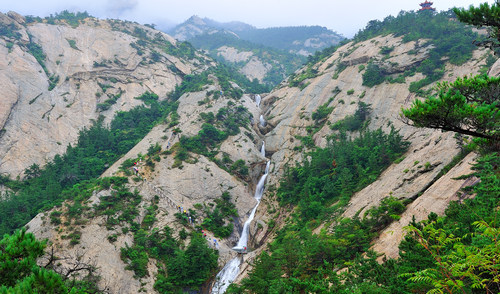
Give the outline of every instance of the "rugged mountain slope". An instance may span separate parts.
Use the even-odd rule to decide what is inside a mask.
[[[274,173],[269,179],[269,185],[277,185],[286,164],[294,165],[303,159],[303,153],[295,151],[302,145],[300,137],[310,137],[319,146],[326,146],[326,137],[333,132],[330,127],[340,120],[355,113],[359,102],[371,104],[368,128],[373,129],[382,128],[388,131],[392,125],[412,144],[400,162],[391,165],[376,181],[354,195],[346,208],[344,216],[351,217],[358,213],[361,217],[368,208],[379,204],[384,197],[393,196],[400,199],[418,199],[408,207],[401,220],[388,227],[374,244],[374,249],[391,257],[396,257],[398,253],[398,245],[403,233],[402,228],[408,224],[414,214],[418,220],[425,219],[430,212],[442,214],[450,201],[455,200],[460,189],[475,182],[470,180],[455,181],[453,178],[460,174],[467,174],[475,156],[471,155],[463,160],[455,169],[435,183],[436,176],[460,151],[453,134],[425,129],[419,129],[406,125],[399,118],[400,108],[409,106],[414,99],[422,99],[409,91],[410,83],[424,78],[420,73],[407,77],[403,83],[391,83],[387,82],[371,87],[363,86],[363,74],[370,62],[380,62],[381,66],[388,68],[395,76],[417,66],[428,57],[429,47],[423,47],[414,42],[403,43],[401,37],[388,36],[378,37],[357,43],[351,42],[339,48],[331,56],[311,66],[317,73],[314,77],[303,79],[301,87],[290,87],[286,83],[263,98],[264,112],[268,125],[265,136],[266,149],[275,165]],[[443,80],[452,81],[464,75],[477,74],[486,61],[487,52],[483,50],[475,50],[471,60],[459,66],[447,64]],[[251,228],[255,238],[253,245],[257,247],[266,242],[267,234],[262,234],[258,227],[263,226],[266,232],[266,224],[277,217],[273,214],[259,209],[257,218],[262,221]],[[318,123],[311,119],[312,115],[322,104],[333,108],[322,127],[313,134],[307,127]],[[244,257],[246,261],[251,264],[260,249]],[[388,47],[395,48],[390,54],[384,56],[383,49]],[[299,77],[308,71],[306,67],[296,73],[295,77]],[[237,280],[246,276],[242,273]]]
[[[414,66],[426,58],[427,48],[420,48],[416,55],[408,55],[409,51],[417,49],[414,42],[402,44],[400,38],[384,36],[356,44],[350,43],[339,48],[332,56],[312,66],[318,71],[318,75],[305,81],[305,89],[284,85],[263,98],[262,110],[267,121],[267,127],[258,127],[256,119],[249,135],[245,133],[228,138],[220,147],[220,152],[226,152],[232,160],[244,159],[254,172],[249,185],[229,174],[203,156],[193,154],[195,160],[190,163],[183,163],[183,169],[175,168],[175,159],[170,155],[166,156],[151,169],[140,163],[141,173],[145,182],[131,183],[129,188],[138,190],[143,197],[138,220],[144,217],[148,205],[156,194],[160,196],[158,206],[162,213],[154,227],[171,226],[177,235],[183,227],[174,216],[178,206],[194,209],[196,203],[211,202],[226,190],[230,191],[240,217],[239,224],[229,239],[219,240],[219,262],[221,266],[235,254],[230,248],[235,245],[243,222],[255,203],[252,197],[255,183],[262,171],[265,160],[259,153],[259,136],[263,136],[266,146],[266,155],[270,156],[272,164],[268,185],[273,186],[277,185],[285,165],[301,160],[302,154],[296,147],[303,144],[296,136],[309,136],[306,127],[315,123],[310,117],[319,105],[328,104],[335,107],[326,120],[332,123],[326,124],[311,137],[320,147],[326,144],[325,137],[333,132],[329,126],[355,111],[357,102],[362,101],[370,104],[372,108],[369,127],[373,129],[381,127],[388,130],[390,124],[400,129],[402,135],[411,142],[411,147],[401,162],[394,164],[371,185],[356,194],[345,212],[348,217],[377,203],[386,196],[392,195],[398,198],[414,199],[431,184],[438,173],[459,152],[453,135],[409,127],[397,119],[400,107],[407,105],[416,97],[408,91],[409,83],[420,78],[419,74],[408,78],[405,83],[397,84],[386,83],[370,88],[362,85],[362,71],[359,66],[367,64],[370,59],[376,59],[381,47],[388,46],[396,47],[387,60],[387,65],[394,65],[393,60],[398,60],[399,67],[394,68],[395,72]],[[114,291],[139,290],[153,291],[154,277],[157,270],[153,263],[148,265],[149,276],[138,281],[130,278],[132,274],[119,260],[120,248],[134,241],[131,233],[118,234],[117,241],[111,242],[106,240],[119,230],[106,231],[104,217],[88,218],[86,226],[55,226],[49,224],[48,217],[52,212],[38,215],[28,226],[40,237],[51,239],[62,256],[74,256],[86,247],[88,257],[101,269],[102,283]],[[207,86],[205,91],[185,94],[179,100],[180,129],[183,135],[194,136],[201,128],[200,114],[209,110],[215,113],[229,101],[225,97],[210,101],[208,105],[203,103],[209,91],[217,91],[219,85]],[[242,273],[249,268],[247,264],[264,248],[272,230],[268,225],[272,220],[280,222],[287,213],[276,215],[271,208],[277,205],[270,195],[264,196],[262,208],[257,211],[257,220],[251,227],[251,247],[256,249],[245,256]],[[157,143],[164,149],[175,144],[179,137],[172,134],[173,130],[166,125],[159,125],[123,158],[110,168],[104,175],[120,174],[119,167],[126,159],[133,159],[148,152],[148,147]],[[477,71],[484,62],[484,50],[474,52],[474,58],[461,66],[450,66],[446,79],[451,79],[464,73]],[[246,106],[255,118],[259,116],[259,111],[251,96],[244,95],[238,103]],[[72,247],[63,237],[77,227],[82,240]],[[443,178],[439,185],[459,185],[446,191],[452,194],[463,184],[450,179],[456,172],[452,171],[453,175]],[[436,202],[436,193],[426,192],[417,201]],[[95,204],[108,192],[103,191],[92,196],[89,201]],[[383,233],[382,242],[396,243],[388,233]],[[411,205],[405,214],[410,215],[417,214],[420,207],[413,211]],[[461,166],[466,167],[471,158],[467,158]],[[347,65],[343,71],[337,71],[340,65]],[[384,250],[394,250],[395,246],[386,246]],[[442,212],[442,208],[433,207],[434,211]]]
[[[258,107],[254,95],[244,94],[239,98],[238,85],[212,74],[200,85],[194,77],[189,78],[195,85],[178,97],[178,124],[172,124],[172,115],[157,126],[129,152],[106,171],[103,176],[125,176],[128,191],[138,190],[117,201],[125,205],[126,209],[109,200],[112,195],[119,195],[115,184],[101,185],[88,190],[79,184],[74,193],[63,205],[39,214],[27,225],[39,238],[48,238],[57,255],[68,258],[58,266],[64,268],[82,259],[96,266],[101,277],[100,286],[113,293],[155,292],[155,281],[160,280],[166,265],[143,248],[145,275],[125,252],[139,243],[138,232],[148,234],[169,226],[175,239],[185,248],[193,238],[185,233],[203,228],[211,245],[214,236],[219,254],[218,262],[220,267],[237,254],[231,249],[235,244],[256,202],[252,195],[268,159],[272,162],[266,191],[250,229],[249,253],[244,256],[238,281],[246,275],[256,257],[274,237],[274,232],[285,225],[294,209],[280,208],[274,192],[288,165],[300,163],[312,146],[326,146],[328,136],[337,132],[336,128],[365,103],[371,109],[362,125],[371,130],[381,128],[388,132],[393,125],[411,145],[405,155],[387,169],[370,185],[353,195],[343,215],[347,217],[363,213],[389,195],[411,202],[401,219],[384,230],[372,248],[391,256],[397,256],[397,244],[401,237],[401,227],[406,225],[413,215],[423,219],[431,210],[440,214],[461,186],[472,184],[474,180],[454,181],[454,177],[467,172],[475,155],[470,155],[437,181],[438,174],[460,152],[453,134],[410,127],[399,120],[399,111],[432,86],[425,87],[419,92],[410,92],[411,84],[425,79],[425,74],[415,70],[430,58],[435,45],[430,42],[405,40],[404,36],[384,35],[363,41],[347,43],[321,59],[307,65],[263,98]],[[166,55],[157,63],[141,62],[132,49],[123,45],[131,51],[127,57],[138,62],[131,72],[159,67],[146,77],[130,74],[139,95],[147,89],[163,96],[169,88],[162,83],[173,57]],[[450,81],[466,74],[479,72],[487,62],[489,52],[475,49],[471,59],[459,65],[445,62],[448,57],[439,58],[445,63],[441,81]],[[216,228],[206,229],[225,192],[230,194],[230,201],[239,216],[225,218],[219,228],[234,223],[234,232],[222,238],[216,237]],[[80,89],[85,89],[92,98],[97,90],[108,93],[93,78],[93,64],[87,64],[89,73],[81,71]],[[367,86],[367,74],[376,64],[385,77],[380,83]],[[125,103],[113,104],[106,114],[142,103],[129,98]],[[186,65],[184,74],[206,64],[200,58]],[[189,211],[199,228],[193,228],[178,206]],[[329,222],[315,227],[315,232],[334,229]],[[52,25],[37,23],[26,28],[35,32],[38,27],[45,29]],[[52,91],[44,91],[50,98],[57,90],[69,81],[59,82]],[[233,165],[240,159],[248,169],[246,173]],[[61,75],[54,61],[48,69]],[[93,21],[87,21],[79,27],[91,29]],[[93,98],[89,107],[93,115],[97,98]],[[51,33],[74,30],[69,27],[61,27]],[[132,40],[137,40],[128,34],[112,32]],[[205,282],[200,290],[207,292],[210,284]],[[261,152],[261,142],[265,143],[265,158]],[[30,57],[21,47],[13,49]],[[43,84],[47,88],[47,79],[42,70]],[[69,92],[80,90],[67,85]],[[102,68],[102,74],[115,68]],[[68,51],[75,50],[68,40]],[[27,106],[39,103],[40,97]],[[236,53],[234,58],[246,58]],[[220,133],[233,132],[228,137]],[[261,114],[265,124],[258,121]],[[349,135],[359,136],[356,130]],[[139,169],[135,176],[133,167]],[[108,79],[121,77],[110,75]]]
[[[138,165],[142,179],[135,183],[130,179],[129,189],[138,191],[143,197],[139,209],[139,213],[136,220],[140,222],[145,215],[147,208],[157,194],[158,218],[153,227],[161,228],[167,225],[174,229],[174,235],[177,239],[180,231],[184,229],[192,230],[191,226],[182,225],[175,215],[180,205],[185,210],[199,211],[197,205],[207,205],[219,198],[223,192],[229,191],[238,213],[243,219],[256,203],[252,196],[255,184],[251,179],[248,183],[236,177],[205,157],[194,154],[192,160],[176,168],[176,160],[173,155],[166,155],[151,168],[142,162]],[[121,233],[120,227],[106,231],[106,218],[83,215],[82,219],[85,225],[79,225],[72,223],[65,225],[54,225],[49,222],[49,216],[60,208],[49,212],[40,214],[27,225],[37,236],[51,240],[58,255],[71,257],[67,263],[73,262],[80,252],[85,252],[84,258],[96,265],[101,279],[101,285],[107,287],[112,293],[135,293],[143,289],[147,292],[154,292],[153,287],[158,269],[153,262],[147,265],[149,276],[139,280],[133,278],[133,272],[125,270],[125,265],[120,259],[120,248],[133,244],[134,237],[131,232]],[[233,99],[223,97],[200,106],[200,101],[206,100],[206,92],[216,90],[218,85],[208,87],[205,91],[186,94],[179,99],[180,124],[175,127],[182,130],[182,135],[193,136],[201,129],[200,114],[208,110],[216,112]],[[258,134],[249,124],[248,129],[238,135],[229,137],[220,147],[219,157],[225,154],[233,161],[243,159],[247,165],[252,166],[252,178],[257,177],[265,164],[265,158],[260,154]],[[135,147],[125,156],[106,171],[102,176],[123,175],[123,171],[120,167],[124,161],[137,158],[139,154],[146,154],[150,146],[157,144],[164,150],[177,148],[179,139],[173,132],[174,128],[167,125],[158,125]],[[227,240],[219,240],[218,250],[220,255],[219,261],[221,265],[236,253],[230,249],[238,237],[242,223],[236,222],[236,229]],[[256,117],[259,113],[252,97],[245,95],[236,105],[245,105]],[[91,207],[99,204],[101,198],[111,193],[105,190],[93,195],[88,200]],[[71,245],[71,240],[65,237],[75,230],[79,235],[79,243]],[[108,241],[110,236],[118,234],[116,241]],[[210,242],[214,237],[213,233],[208,233]],[[197,219],[197,224],[201,224],[201,220]]]
[[[261,83],[265,84],[269,89],[278,84],[290,74],[302,65],[306,58],[298,55],[252,43],[248,41],[242,40],[230,32],[215,32],[211,34],[200,35],[188,40],[194,46],[208,52],[210,56],[222,62],[230,64],[239,69],[239,71],[251,80],[255,79]]]
[[[212,33],[219,30],[225,30],[235,32],[239,32],[243,31],[257,29],[250,25],[240,22],[236,22],[222,23],[206,18],[202,18],[198,16],[194,15],[187,20],[183,23],[178,25],[170,30],[169,33],[175,38],[179,40],[187,40],[191,39],[196,36],[208,33]]]
[[[0,81],[4,87],[0,117],[1,140],[0,147],[0,173],[16,176],[33,163],[42,165],[55,155],[64,152],[68,144],[73,144],[77,138],[79,130],[90,125],[99,115],[105,115],[108,123],[117,111],[127,110],[143,103],[133,98],[147,91],[151,91],[163,97],[181,81],[183,75],[204,69],[209,60],[194,52],[189,56],[189,48],[183,48],[182,54],[171,49],[178,48],[174,39],[165,34],[140,25],[118,21],[106,21],[89,18],[74,28],[63,20],[51,24],[39,21],[27,23],[23,17],[14,13],[0,14],[0,24],[4,30],[0,37],[1,65]]]

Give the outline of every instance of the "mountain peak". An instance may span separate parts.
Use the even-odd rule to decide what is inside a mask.
[[[194,15],[184,22],[186,23],[198,25],[206,25],[206,24],[202,18],[197,15]]]

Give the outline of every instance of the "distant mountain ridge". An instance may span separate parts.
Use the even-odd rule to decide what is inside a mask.
[[[251,25],[237,21],[223,23],[207,18],[201,18],[198,16],[192,16],[183,23],[166,32],[180,40],[190,40],[202,34],[211,34],[222,31],[228,31],[232,32],[241,39],[255,43],[290,52],[307,56],[317,51],[337,44],[345,38],[341,35],[324,27],[318,26],[307,26],[279,27],[259,29]]]
[[[237,21],[223,23],[207,18],[202,18],[198,16],[192,16],[187,21],[166,32],[178,40],[187,41],[197,48],[207,51],[213,57],[220,61],[229,63],[251,80],[256,79],[270,87],[274,87],[300,67],[306,60],[305,56],[309,56],[320,50],[337,44],[345,38],[337,33],[319,26],[281,27],[260,29],[248,24]]]

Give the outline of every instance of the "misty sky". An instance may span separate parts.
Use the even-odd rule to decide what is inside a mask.
[[[63,10],[76,11],[88,11],[91,15],[101,18],[117,18],[158,25],[158,28],[166,28],[181,23],[193,15],[210,18],[222,22],[238,20],[253,25],[259,28],[282,26],[315,25],[323,26],[340,33],[347,37],[351,37],[359,30],[365,27],[368,21],[374,19],[381,19],[389,15],[396,15],[402,10],[415,10],[421,8],[418,4],[425,0],[267,0],[249,0],[245,1],[237,0],[0,0],[0,11],[4,13],[12,10],[24,15],[32,15],[44,17]],[[492,4],[495,0],[434,0],[434,6],[438,11],[445,10],[455,6],[462,7],[477,6],[481,3],[487,2]]]

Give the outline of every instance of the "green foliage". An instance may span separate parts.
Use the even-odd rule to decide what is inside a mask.
[[[74,13],[67,11],[69,10],[64,10],[59,13],[57,13],[54,15],[51,14],[49,17],[45,17],[45,19],[48,23],[52,23],[56,20],[65,20],[68,24],[74,28],[78,27],[79,24],[85,19],[92,16],[85,12],[87,11]]]
[[[43,255],[46,242],[38,241],[32,233],[27,233],[25,229],[15,231],[12,235],[5,235],[0,241],[0,293],[29,293],[86,293],[79,286],[86,287],[83,283],[74,287],[68,287],[62,277],[58,274],[52,271],[37,265],[37,259]]]
[[[492,55],[493,54],[488,53],[486,57],[486,61],[484,65],[483,65],[479,71],[480,74],[486,74],[492,66],[498,59],[499,58]]]
[[[500,195],[500,180],[498,173],[499,155],[494,153],[483,156],[473,168],[477,171],[473,174],[481,179],[475,187],[469,187],[470,193],[476,193],[475,198],[466,200],[462,202],[452,202],[446,211],[445,216],[429,215],[429,220],[419,224],[413,223],[408,229],[410,233],[402,244],[406,251],[401,255],[403,259],[401,275],[410,285],[417,285],[429,291],[439,291],[451,293],[459,292],[464,293],[496,293],[499,286],[499,271],[494,265],[499,252],[497,220],[498,220],[498,195]],[[426,263],[416,263],[411,266],[415,258],[424,260],[418,256],[426,256]]]
[[[252,81],[254,90],[249,92],[258,93],[269,92],[271,88],[281,82],[285,76],[292,74],[306,59],[305,57],[262,45],[259,45],[242,39],[233,35],[221,32],[199,35],[189,40],[194,46],[208,51],[210,55],[221,63],[233,67],[238,68],[242,67],[246,63],[230,63],[218,54],[218,49],[223,45],[232,47],[242,52],[251,52],[258,58],[272,67],[263,79],[265,85],[259,85],[258,81]],[[241,74],[235,71],[239,76]]]
[[[16,229],[21,227],[34,217],[39,211],[52,208],[55,204],[60,204],[65,198],[63,191],[70,190],[75,184],[99,177],[105,169],[133,147],[160,121],[169,113],[177,108],[177,104],[167,100],[159,102],[148,98],[150,105],[136,107],[127,112],[118,112],[112,121],[109,129],[104,127],[102,118],[96,121],[92,127],[83,129],[80,133],[77,144],[73,146],[69,145],[64,156],[57,155],[42,169],[33,166],[27,172],[28,177],[21,182],[9,184],[19,187],[16,193],[7,197],[0,207],[0,234],[9,233]]]
[[[142,198],[137,191],[131,192],[123,185],[115,185],[111,191],[110,195],[100,197],[101,200],[97,206],[95,206],[95,215],[102,215],[106,216],[106,228],[111,231],[115,226],[125,222],[131,224],[138,215],[138,206],[140,203]]]
[[[390,134],[385,134],[380,130],[362,132],[358,138],[353,139],[349,138],[343,133],[330,140],[327,148],[319,148],[310,154],[311,159],[303,162],[300,166],[286,170],[285,174],[277,193],[278,197],[282,203],[289,203],[298,204],[301,216],[305,220],[321,218],[323,210],[321,205],[339,200],[347,201],[352,193],[359,190],[375,180],[379,173],[406,150],[408,143],[403,141],[401,137],[396,131],[392,130]]]
[[[358,279],[350,284],[342,284],[337,273],[332,272],[332,268],[337,268],[346,265],[348,261],[354,258],[360,262],[369,262],[365,258],[355,258],[369,248],[370,241],[375,235],[376,230],[387,225],[382,221],[388,213],[396,211],[400,213],[402,209],[396,209],[395,200],[388,198],[381,207],[375,207],[370,210],[369,216],[361,220],[357,217],[351,218],[337,218],[335,226],[328,235],[324,229],[318,234],[314,234],[300,222],[288,225],[278,232],[276,239],[270,245],[270,254],[263,252],[257,259],[248,277],[242,280],[240,287],[234,286],[228,291],[232,293],[239,293],[243,290],[249,290],[253,293],[269,293],[273,291],[291,293],[352,293],[353,283],[357,289],[369,289],[359,291],[354,293],[389,293],[380,289],[387,281],[379,274],[383,272],[392,274],[391,270],[383,270],[384,266],[379,265],[372,253],[370,255],[370,267],[378,265],[378,271],[359,272],[361,268],[355,268],[351,276],[351,269],[347,272],[349,279]],[[385,211],[389,208],[390,212]],[[396,291],[392,293],[400,293]]]
[[[207,281],[207,279],[213,275],[216,268],[218,256],[217,251],[209,248],[206,241],[200,234],[196,233],[191,234],[191,239],[190,243],[185,250],[181,250],[181,243],[174,238],[173,230],[167,226],[162,229],[155,228],[149,232],[142,229],[137,229],[134,233],[134,244],[131,246],[127,245],[121,249],[121,258],[127,264],[126,269],[134,271],[136,278],[143,278],[149,275],[147,267],[150,258],[156,259],[159,270],[154,287],[161,293],[174,292],[187,287],[194,289],[198,288]]]
[[[497,88],[500,84],[500,78],[489,77],[484,75],[480,76],[459,78],[453,83],[444,83],[437,85],[438,92],[436,96],[427,99],[423,101],[419,100],[415,100],[411,108],[402,110],[402,115],[407,119],[412,121],[414,126],[440,129],[446,131],[452,131],[480,138],[487,140],[486,145],[494,149],[498,150],[500,142],[500,135],[498,131],[500,128],[500,102]]]
[[[26,46],[29,52],[30,53],[34,56],[37,61],[41,66],[45,73],[49,76],[49,74],[44,62],[46,58],[46,54],[43,51],[42,47],[38,44],[34,42],[30,35],[30,42],[26,44]]]
[[[230,223],[226,225],[227,219],[238,216],[238,214],[235,205],[231,201],[231,196],[229,192],[225,191],[220,198],[215,199],[216,206],[211,210],[209,206],[206,206],[204,212],[206,216],[203,221],[201,225],[204,228],[214,233],[214,235],[220,238],[227,238],[232,234],[233,230],[233,225],[234,224]]]
[[[367,120],[371,109],[370,105],[363,102],[358,102],[358,108],[354,115],[348,115],[343,119],[331,125],[331,129],[336,130],[351,131],[355,131],[363,129],[367,123]]]
[[[277,27],[260,29],[246,30],[238,33],[241,38],[255,43],[262,44],[287,51],[294,50],[298,51],[303,48],[299,45],[292,45],[295,41],[304,42],[311,37],[311,35],[331,34],[333,33],[324,27],[318,26],[296,26],[292,27]],[[338,41],[343,40],[342,36],[338,35]]]
[[[394,220],[399,220],[399,215],[404,212],[405,208],[404,204],[393,196],[390,196],[383,199],[378,206],[368,209],[365,213],[365,219],[367,219],[368,225],[374,231],[380,230],[390,224]]]
[[[238,160],[237,160],[231,165],[229,169],[231,172],[239,174],[241,176],[248,176],[249,173],[248,166],[246,166],[245,161],[241,159],[240,159]]]
[[[58,76],[53,75],[49,76],[49,84],[48,91],[52,91],[55,87],[59,81],[59,76]]]
[[[36,259],[43,254],[46,245],[45,242],[39,242],[32,233],[26,233],[26,230],[21,230],[16,232],[11,236],[5,235],[0,241],[0,285],[11,287],[15,285],[17,281],[22,279],[30,275],[32,268],[36,266]]]
[[[425,11],[421,12],[407,11],[401,11],[396,17],[392,16],[386,17],[383,21],[375,20],[370,21],[364,30],[360,30],[355,36],[353,40],[357,42],[369,39],[379,35],[385,35],[392,34],[396,36],[403,36],[403,42],[427,40],[434,46],[429,52],[429,56],[417,69],[418,72],[422,72],[426,77],[420,81],[412,83],[410,87],[410,92],[416,92],[423,87],[428,85],[436,81],[442,77],[444,73],[444,65],[446,61],[456,65],[462,64],[471,58],[474,48],[473,41],[479,38],[477,33],[473,32],[471,28],[459,22],[455,21],[456,16],[453,12],[447,11],[436,13]],[[371,87],[381,83],[385,80],[385,75],[381,69],[376,67],[371,67],[369,74],[363,73],[363,85]],[[391,49],[382,47],[381,54],[387,54]]]
[[[158,143],[157,143],[154,145],[151,144],[148,149],[147,154],[148,156],[152,156],[157,154],[161,152],[161,145]]]
[[[172,257],[166,264],[166,271],[161,270],[154,285],[155,289],[161,293],[170,293],[183,288],[187,287],[196,289],[206,282],[208,278],[212,276],[217,268],[217,260],[218,258],[217,251],[208,247],[207,242],[200,234],[194,233],[191,237],[191,242],[185,251],[177,250]]]
[[[180,139],[181,146],[187,150],[196,153],[205,155],[209,155],[209,149],[215,148],[216,144],[221,142],[227,138],[227,134],[223,131],[219,131],[217,128],[210,124],[204,123],[201,129],[196,136],[190,137],[182,136]]]
[[[394,49],[393,45],[392,47],[382,46],[380,50],[379,54],[384,55],[389,55]]]
[[[188,42],[177,42],[175,46],[171,43],[166,41],[163,44],[163,48],[162,48],[164,52],[170,55],[187,59],[191,59],[195,58],[196,53],[195,55],[196,49]]]
[[[3,36],[7,38],[12,39],[18,40],[20,39],[22,35],[18,32],[19,30],[17,26],[13,23],[8,24],[2,23],[0,25],[0,36]]]
[[[318,109],[312,113],[312,120],[313,118],[316,122],[317,123],[322,120],[328,117],[329,114],[333,111],[334,107],[328,107],[330,101],[318,107]]]
[[[488,38],[483,41],[477,43],[480,45],[489,48],[495,51],[495,54],[498,54],[498,49],[500,46],[500,37],[498,33],[500,28],[500,21],[498,20],[498,16],[500,12],[500,6],[498,2],[494,2],[491,6],[487,3],[480,4],[479,7],[475,7],[471,6],[467,9],[463,8],[454,8],[453,11],[461,22],[480,27],[486,27],[488,30]]]
[[[301,90],[305,88],[308,84],[309,83],[304,83],[304,80],[309,79],[316,77],[318,73],[317,69],[312,68],[312,65],[308,65],[310,66],[307,66],[305,71],[303,71],[297,76],[296,74],[292,74],[289,78],[289,86],[292,87],[299,87]]]
[[[72,48],[76,50],[80,50],[79,49],[76,45],[76,41],[72,39],[66,39],[71,48]]]
[[[202,91],[206,86],[214,83],[212,79],[209,79],[209,75],[214,75],[218,80],[222,94],[223,95],[237,100],[241,98],[243,94],[243,90],[248,93],[258,93],[267,92],[269,88],[258,83],[258,80],[251,81],[246,77],[234,68],[223,64],[219,64],[215,67],[212,67],[200,74],[188,75],[184,76],[184,79],[180,85],[177,85],[173,92],[169,93],[169,98],[175,101],[179,99],[184,93]],[[239,85],[242,89],[232,86],[231,81]],[[218,91],[214,96],[214,99],[219,97]]]
[[[381,259],[372,251],[366,252],[375,233],[394,219],[404,210],[404,205],[392,197],[385,198],[380,205],[367,210],[363,219],[355,217],[353,219],[333,218],[333,225],[327,234],[325,229],[318,234],[312,234],[301,221],[297,220],[297,215],[292,214],[292,220],[278,232],[268,250],[256,258],[254,265],[247,278],[243,278],[240,285],[233,285],[228,289],[229,293],[381,293],[407,294],[414,293],[496,293],[499,286],[498,280],[500,273],[497,266],[499,252],[498,203],[500,192],[500,178],[498,172],[500,158],[499,154],[488,154],[479,159],[474,168],[474,175],[480,179],[477,184],[463,192],[475,194],[475,198],[457,202],[451,202],[443,218],[431,213],[428,220],[421,223],[411,222],[410,232],[400,244],[400,259]],[[347,271],[335,272],[331,269],[347,268]],[[306,225],[311,225],[315,221],[309,221]],[[304,172],[304,166],[299,172]]]
[[[250,120],[250,115],[247,109],[243,106],[234,107],[234,103],[229,101],[226,107],[220,108],[215,116],[211,113],[199,115],[206,120],[211,121],[211,123],[204,123],[197,135],[191,137],[181,136],[180,141],[180,147],[176,154],[176,159],[183,161],[189,157],[188,151],[206,156],[215,161],[216,150],[219,144],[229,137],[240,133],[240,127],[248,127]],[[244,165],[239,164],[231,170],[238,171],[241,176],[246,176],[248,172]],[[222,166],[216,161],[223,169],[229,168]]]
[[[208,79],[208,74],[203,73],[196,75],[188,75],[184,76],[182,83],[176,86],[174,91],[169,95],[169,98],[175,101],[179,99],[184,93],[201,91],[205,85],[214,83]]]
[[[373,63],[369,63],[365,71],[362,75],[363,81],[362,85],[370,87],[380,84],[385,81],[385,77],[384,73],[381,68],[377,64]]]

